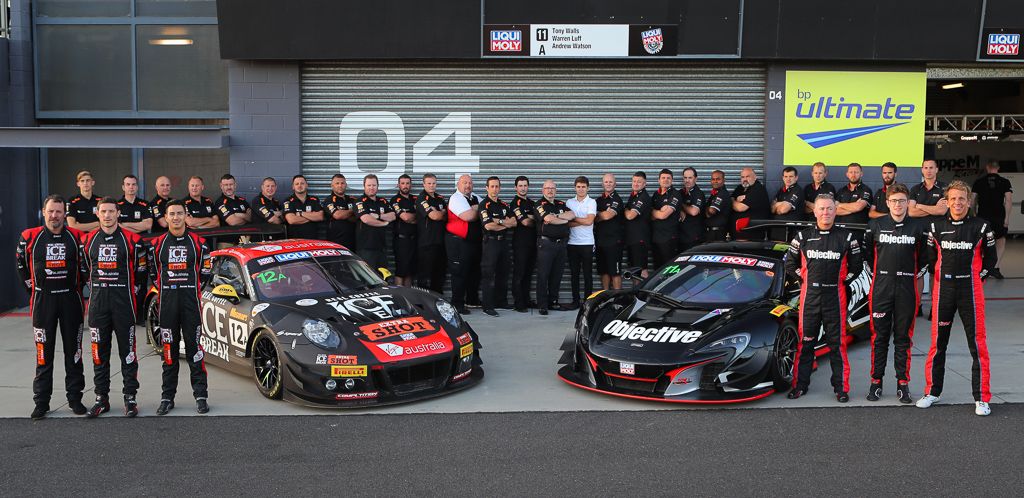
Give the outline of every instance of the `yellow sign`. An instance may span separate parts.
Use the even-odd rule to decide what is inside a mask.
[[[471,343],[464,345],[460,349],[460,358],[465,357],[473,353],[474,349],[474,345]]]
[[[819,161],[829,165],[844,166],[853,162],[866,166],[879,166],[890,161],[900,166],[919,166],[923,158],[926,89],[926,72],[786,71],[784,165],[808,165]]]
[[[784,313],[792,308],[788,306],[784,305],[778,305],[770,311],[770,314],[775,315],[773,316],[781,317]]]
[[[347,366],[343,365],[331,365],[331,377],[367,377],[367,367],[364,365]]]

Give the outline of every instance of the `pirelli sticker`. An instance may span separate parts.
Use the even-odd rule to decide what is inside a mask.
[[[367,377],[367,365],[354,365],[350,366],[340,365],[331,365],[331,377]]]
[[[471,355],[474,351],[474,345],[471,343],[465,345],[460,348],[460,358],[465,357]]]
[[[777,317],[781,317],[784,313],[792,309],[790,306],[782,305],[778,305],[770,311],[770,315],[771,314]]]

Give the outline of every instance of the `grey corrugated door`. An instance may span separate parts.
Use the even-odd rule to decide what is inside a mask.
[[[392,62],[385,64],[349,63],[308,63],[302,68],[302,168],[318,194],[327,191],[330,176],[342,169],[351,178],[371,171],[387,174],[381,186],[391,192],[398,174],[407,173],[416,178],[426,172],[439,173],[442,188],[451,191],[457,171],[479,171],[480,176],[498,175],[506,183],[521,173],[529,176],[538,195],[540,179],[555,178],[562,195],[571,195],[572,179],[582,174],[595,179],[607,172],[616,173],[624,191],[633,171],[644,170],[650,175],[667,166],[678,174],[684,166],[695,166],[704,185],[715,167],[726,171],[728,184],[737,183],[741,167],[763,168],[765,72],[762,66],[741,64],[645,63],[582,63],[577,61],[548,64],[504,62],[440,63]]]
[[[328,192],[331,175],[341,171],[350,179],[350,194],[361,191],[361,176],[370,171],[382,176],[382,191],[392,194],[398,174],[409,173],[418,187],[422,173],[436,172],[442,192],[451,193],[458,171],[477,171],[476,191],[483,196],[483,179],[494,174],[503,180],[505,198],[513,196],[511,182],[520,173],[531,177],[531,196],[539,196],[541,179],[555,179],[562,199],[572,196],[572,180],[581,174],[590,177],[595,195],[600,191],[600,176],[607,172],[617,173],[620,193],[628,191],[632,171],[645,170],[654,184],[658,170],[669,166],[678,176],[684,166],[696,167],[705,190],[712,169],[724,169],[730,186],[738,182],[739,169],[750,166],[763,171],[764,141],[765,67],[746,63],[641,62],[419,62],[407,61],[382,63],[306,63],[302,69],[302,168],[316,194]]]

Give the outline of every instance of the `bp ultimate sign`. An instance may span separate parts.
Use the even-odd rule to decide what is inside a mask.
[[[922,161],[925,117],[926,72],[795,71],[786,71],[784,165],[808,165],[820,161],[830,165],[843,165],[856,161],[864,166],[878,166],[890,161],[900,165],[918,165]]]

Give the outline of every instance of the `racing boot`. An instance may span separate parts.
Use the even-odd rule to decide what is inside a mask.
[[[806,388],[793,388],[787,395],[787,399],[797,399],[808,392]]]
[[[125,416],[130,418],[138,415],[138,408],[136,399],[135,395],[124,395],[124,401],[125,405],[124,412]]]
[[[31,420],[39,420],[45,417],[49,410],[48,404],[36,404],[33,410],[30,415]]]
[[[97,417],[101,414],[109,411],[110,407],[108,397],[104,395],[97,395],[96,400],[93,406],[87,411],[86,416],[88,418],[93,418]]]
[[[159,416],[165,415],[174,408],[174,404],[173,400],[162,399],[155,413]]]
[[[873,380],[870,385],[866,399],[869,401],[878,401],[882,394],[882,382]]]
[[[69,402],[69,407],[75,415],[83,415],[87,413],[87,408],[82,404],[80,400],[73,400]]]
[[[197,413],[202,414],[208,413],[210,409],[206,398],[196,398],[197,409]]]
[[[836,394],[836,398],[839,403],[845,403],[849,402],[849,396],[848,392],[842,391],[844,392],[837,392]]]
[[[913,403],[910,393],[909,384],[905,383],[899,383],[897,390],[897,397],[900,403],[905,404],[909,404]]]

